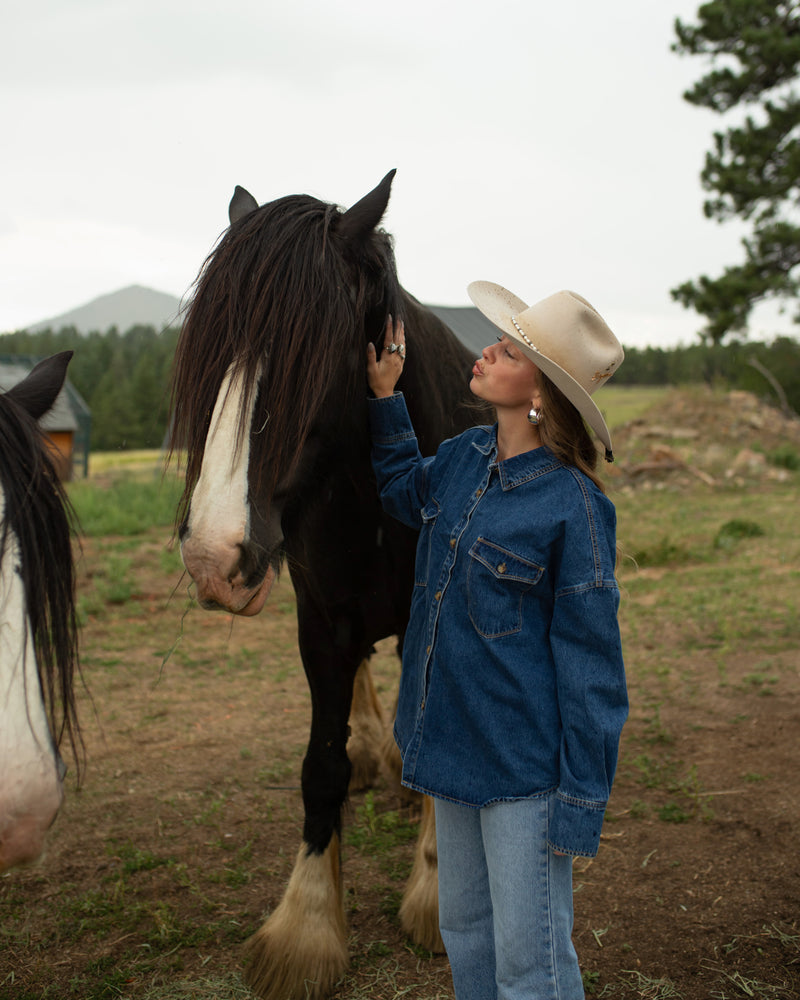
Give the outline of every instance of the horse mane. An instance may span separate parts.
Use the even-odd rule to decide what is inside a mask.
[[[186,484],[177,517],[185,517],[194,484],[198,478],[211,415],[223,379],[230,366],[244,374],[245,396],[237,446],[245,433],[244,417],[260,379],[264,409],[254,413],[253,427],[270,426],[260,455],[261,474],[270,476],[270,494],[280,479],[292,475],[311,430],[322,412],[332,428],[344,416],[352,399],[365,394],[364,355],[367,337],[380,338],[387,313],[397,310],[400,297],[391,238],[378,229],[355,241],[337,231],[342,212],[337,207],[306,195],[291,195],[263,205],[232,224],[206,260],[196,281],[174,360],[171,395],[173,419],[172,449],[186,448]],[[333,393],[337,405],[328,405]]]
[[[4,554],[9,531],[13,531],[19,546],[27,616],[30,624],[42,694],[55,744],[60,746],[64,736],[68,736],[80,777],[83,761],[83,748],[74,694],[74,679],[79,663],[73,556],[71,547],[73,511],[49,454],[43,434],[35,420],[16,402],[4,394],[0,394],[0,482],[5,500],[0,538],[0,553]]]

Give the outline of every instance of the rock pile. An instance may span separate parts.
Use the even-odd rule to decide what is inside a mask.
[[[624,487],[654,489],[690,487],[700,482],[712,489],[761,481],[787,481],[797,476],[800,463],[800,420],[764,403],[754,394],[741,391],[719,393],[707,388],[670,391],[657,409],[614,430],[615,463],[604,470],[610,484],[617,488]]]

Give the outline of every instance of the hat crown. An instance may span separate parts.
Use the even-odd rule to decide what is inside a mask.
[[[521,347],[536,364],[538,356],[543,356],[556,364],[569,375],[591,396],[616,371],[625,356],[618,340],[600,315],[586,299],[574,292],[565,290],[558,292],[512,316],[511,320]]]

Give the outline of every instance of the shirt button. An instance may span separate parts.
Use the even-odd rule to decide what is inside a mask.
[[[423,710],[424,710],[425,706],[425,699],[423,698],[420,704],[420,709]]]
[[[502,563],[497,566],[497,569],[498,573],[503,574],[506,572],[507,567],[505,563]]]
[[[479,488],[476,492],[476,497],[478,498],[482,495],[483,491],[483,489]]]
[[[449,544],[451,549],[455,548],[456,544],[456,540],[455,539],[451,539]]]
[[[441,591],[437,591],[434,596],[435,600],[438,601],[440,600],[442,595]]]

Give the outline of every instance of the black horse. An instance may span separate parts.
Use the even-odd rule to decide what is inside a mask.
[[[35,859],[41,852],[46,832],[62,804],[64,768],[57,746],[66,738],[70,741],[80,766],[80,738],[74,695],[74,678],[78,663],[77,632],[74,604],[74,576],[69,505],[37,421],[51,408],[63,384],[72,351],[41,361],[24,380],[0,397],[0,871]]]
[[[353,771],[347,748],[354,679],[378,640],[395,634],[401,647],[409,613],[416,534],[382,513],[370,464],[366,404],[365,353],[370,339],[381,349],[388,315],[404,318],[408,355],[399,388],[404,392],[424,455],[476,420],[468,389],[472,358],[447,327],[398,285],[391,236],[378,228],[389,199],[393,170],[372,192],[346,211],[306,195],[288,196],[261,206],[238,186],[229,209],[230,224],[200,272],[176,352],[172,391],[175,444],[187,451],[186,484],[178,514],[183,559],[203,606],[248,615],[259,612],[284,560],[296,591],[300,651],[312,697],[311,734],[301,776],[306,821],[296,866],[282,902],[251,942],[250,982],[265,998],[325,996],[347,967],[346,928],[340,889],[338,847],[342,810]],[[438,939],[435,870],[420,878],[428,897],[421,916],[416,902],[407,897],[402,914],[405,928],[431,948]]]

